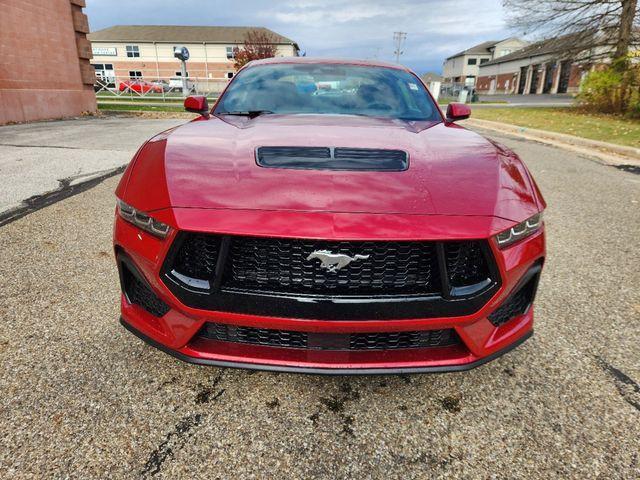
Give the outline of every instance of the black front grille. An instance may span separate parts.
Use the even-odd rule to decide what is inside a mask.
[[[249,291],[327,295],[364,295],[425,294],[439,292],[441,288],[434,245],[429,243],[410,242],[339,242],[304,240],[236,237],[231,240],[222,286]],[[341,269],[331,272],[322,267],[322,258],[308,258],[312,253],[324,251],[342,254],[356,259]]]
[[[190,278],[202,280],[209,280],[213,278],[220,248],[220,237],[218,236],[196,233],[185,236],[181,247],[177,253],[173,267],[178,273]]]
[[[380,350],[391,350],[417,348],[444,347],[459,344],[459,338],[453,329],[401,332],[352,333],[348,334],[328,334],[266,329],[211,323],[206,323],[198,336],[212,340],[284,348],[291,348],[321,350],[349,350],[353,351]]]
[[[182,302],[191,307],[212,310],[298,318],[315,318],[329,320],[354,319],[420,318],[467,315],[476,312],[486,302],[499,286],[500,280],[488,243],[484,241],[333,241],[284,238],[234,236],[181,232],[174,242],[162,268],[164,282]]]
[[[444,242],[445,256],[449,282],[452,287],[461,287],[478,283],[488,278],[489,274],[487,267],[487,262],[482,250],[482,246],[480,242],[461,241]]]
[[[122,274],[123,288],[127,298],[130,303],[141,307],[151,314],[157,317],[163,317],[171,308],[161,300],[141,281],[132,273],[126,265],[122,265]]]

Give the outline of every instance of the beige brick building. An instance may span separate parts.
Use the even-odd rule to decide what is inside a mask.
[[[175,46],[186,46],[191,54],[187,64],[187,73],[190,81],[204,83],[215,81],[226,81],[234,75],[233,61],[234,49],[242,45],[248,32],[254,30],[265,32],[273,41],[277,48],[277,56],[297,56],[299,48],[295,41],[262,27],[175,26],[116,26],[90,33],[88,37],[91,42],[93,55],[92,63],[98,78],[119,81],[132,78],[140,78],[150,81],[164,80],[170,81],[180,77],[180,61],[174,57],[173,50]]]
[[[0,0],[0,124],[73,116],[96,110],[96,101],[93,86],[95,80],[94,71],[89,62],[92,53],[86,35],[89,30],[88,21],[82,10],[86,0]]]

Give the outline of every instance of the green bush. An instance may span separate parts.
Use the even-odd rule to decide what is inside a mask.
[[[611,66],[590,72],[583,81],[578,98],[584,108],[596,112],[622,114],[635,118],[640,118],[640,67],[626,64],[615,63]]]
[[[622,81],[622,75],[618,72],[608,67],[606,70],[594,71],[590,72],[583,81],[581,86],[581,90],[578,96],[579,101],[587,108],[599,111],[605,113],[615,113],[619,112],[620,106],[617,101],[619,97],[618,90]]]

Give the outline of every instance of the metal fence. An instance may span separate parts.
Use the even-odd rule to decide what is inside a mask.
[[[461,82],[451,82],[449,83],[442,83],[440,89],[440,99],[445,100],[453,101],[457,101],[460,97],[461,92],[466,90],[468,93],[467,99],[470,101],[472,100],[472,95],[474,87]]]
[[[229,83],[230,79],[215,79],[203,77],[189,77],[184,80],[180,77],[161,77],[157,78],[143,77],[137,77],[97,76],[94,88],[98,99],[118,98],[131,100],[140,99],[167,101],[178,101],[189,95],[204,95],[208,97],[217,97]]]

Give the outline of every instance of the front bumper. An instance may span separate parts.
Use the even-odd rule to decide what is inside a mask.
[[[533,335],[532,328],[518,339],[505,347],[487,356],[468,363],[434,366],[410,367],[395,367],[373,368],[369,367],[359,368],[348,368],[315,367],[284,365],[253,363],[249,363],[241,361],[221,360],[191,356],[179,350],[173,350],[160,343],[133,327],[121,317],[120,322],[126,329],[148,344],[182,361],[198,365],[282,372],[328,375],[373,375],[396,374],[425,373],[446,373],[470,370],[493,360],[513,350]]]
[[[481,308],[469,315],[441,318],[419,318],[350,320],[306,319],[214,311],[188,307],[178,300],[161,279],[161,267],[173,238],[162,241],[141,231],[117,217],[114,232],[114,242],[118,258],[126,260],[153,293],[170,307],[167,313],[158,318],[130,301],[123,292],[121,300],[121,322],[130,331],[150,344],[180,359],[195,364],[282,371],[333,374],[364,374],[462,371],[483,364],[513,349],[533,334],[533,308],[528,307],[524,313],[496,327],[488,320],[488,316],[502,305],[517,289],[525,276],[534,269],[539,273],[545,251],[543,231],[503,251],[491,246],[501,278],[500,288]],[[404,332],[443,329],[454,329],[460,342],[454,345],[440,347],[361,351],[287,348],[205,339],[199,334],[206,322],[248,327],[323,334],[342,334],[369,332]],[[237,231],[244,235],[248,231]]]

